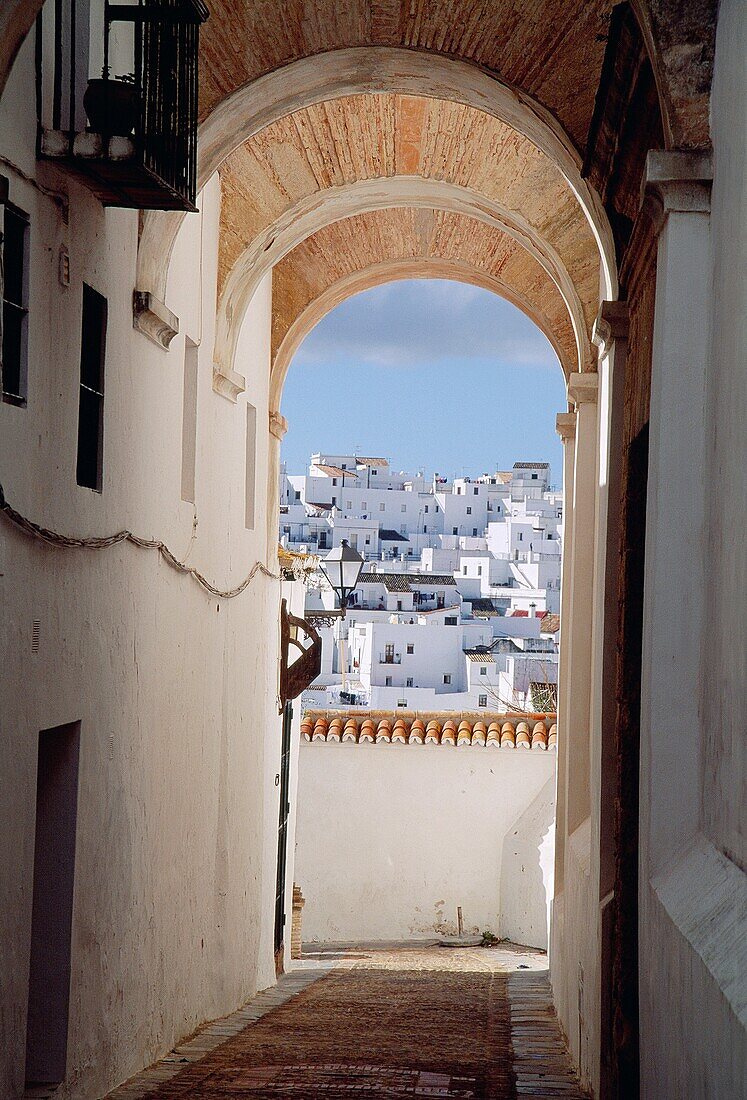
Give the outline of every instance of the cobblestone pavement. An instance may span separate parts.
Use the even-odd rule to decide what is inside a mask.
[[[572,1073],[552,1007],[545,955],[509,945],[491,949],[472,948],[406,947],[383,950],[357,944],[342,950],[312,953],[271,989],[260,994],[239,1012],[211,1024],[161,1062],[110,1094],[109,1100],[277,1100],[284,1097],[294,1100],[407,1097],[477,1100],[541,1097],[583,1097]]]

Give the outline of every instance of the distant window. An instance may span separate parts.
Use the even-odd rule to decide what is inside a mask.
[[[287,525],[283,527],[283,530],[284,534],[289,535],[291,534],[291,525]]]
[[[463,566],[463,575],[465,575],[466,576],[468,572],[468,566],[469,565],[465,564]]]
[[[477,536],[477,528],[473,528],[472,531],[473,538]]]
[[[452,530],[452,534],[454,535],[458,535],[458,527],[456,526],[454,526]]]
[[[361,505],[362,510],[368,509],[367,508],[367,502],[363,501],[362,500]]]
[[[410,655],[414,654],[414,644],[412,643],[408,643],[406,647],[406,652],[409,656]]]
[[[365,542],[366,546],[370,544],[370,538],[368,537],[366,537]]]
[[[483,676],[487,675],[487,666],[485,665],[481,665],[479,671],[479,675]]]
[[[107,299],[84,283],[81,336],[79,411],[76,478],[79,485],[101,493],[103,475],[104,379],[108,306]]]
[[[2,391],[3,401],[22,406],[26,404],[27,392],[28,269],[29,218],[24,212],[8,204],[4,206],[4,234],[0,251],[0,276],[2,283]]]
[[[406,512],[407,508],[406,504],[402,504],[401,507],[401,512]]]
[[[480,565],[478,565],[477,570],[477,577],[482,576],[482,566]]]
[[[443,674],[443,684],[446,685],[450,685],[451,683],[451,674]]]
[[[344,461],[341,465],[342,470],[346,470],[347,468],[346,462],[345,464]]]
[[[399,699],[397,705],[400,708],[406,708],[408,704],[407,699]],[[412,685],[407,685],[410,686]]]
[[[478,495],[478,487],[474,487],[473,491],[473,495]]]
[[[333,486],[337,486],[337,479],[335,478],[332,479],[332,484]]]
[[[334,506],[336,506],[337,502],[337,500],[336,496],[332,496],[331,500],[331,504]]]
[[[401,612],[403,605],[402,600],[397,600],[397,610]]]
[[[468,506],[466,509],[466,513],[467,515],[471,515],[472,513],[472,508]]]
[[[352,503],[349,499],[346,503],[347,504],[347,508],[350,509],[352,508]]]
[[[519,532],[517,538],[518,536],[518,541],[523,541],[523,533],[521,532]]]
[[[410,688],[414,686],[414,678],[411,678],[411,677],[406,679],[406,687]]]
[[[379,510],[381,511],[385,511],[386,505],[385,507],[385,503],[380,503],[379,506]]]
[[[301,492],[297,490],[295,492],[295,500],[297,501],[301,499]]]
[[[531,479],[536,480],[538,479],[538,475],[536,473],[532,473],[531,478]]]
[[[385,679],[385,686],[389,687],[392,686],[392,677],[390,676],[386,676]]]
[[[429,513],[429,507],[430,506],[426,505],[424,510],[426,515],[427,514]]]
[[[372,476],[376,476],[377,474],[377,470],[375,469],[373,469],[370,471]]]
[[[457,620],[456,616],[447,616],[444,621],[446,626],[457,626]]]
[[[487,707],[488,698],[486,694],[480,694],[478,700],[478,707]]]

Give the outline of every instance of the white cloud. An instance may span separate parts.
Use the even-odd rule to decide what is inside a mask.
[[[545,336],[519,309],[488,291],[465,284],[442,280],[409,280],[389,283],[350,298],[325,317],[307,337],[297,353],[297,360],[311,366],[340,364],[403,368],[450,360],[491,360],[504,363],[557,366],[557,358]]]

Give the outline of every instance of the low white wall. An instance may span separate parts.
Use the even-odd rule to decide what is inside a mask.
[[[457,906],[461,904],[467,932],[490,930],[496,935],[541,948],[547,947],[548,901],[553,891],[555,754],[466,747],[302,742],[300,754],[295,876],[306,898],[302,931],[304,942],[410,939],[456,932]]]

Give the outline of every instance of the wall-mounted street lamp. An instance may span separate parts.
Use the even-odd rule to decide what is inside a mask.
[[[349,597],[355,589],[363,566],[363,557],[343,539],[339,547],[335,548],[320,561],[320,568],[336,594],[340,605],[340,617],[344,618]]]

